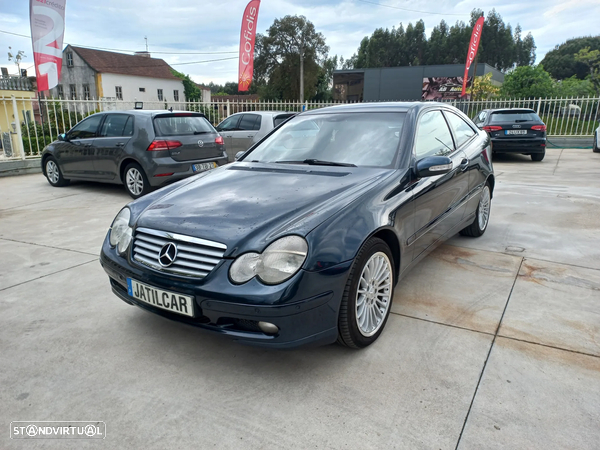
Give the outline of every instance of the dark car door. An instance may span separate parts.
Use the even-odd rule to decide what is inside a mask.
[[[134,127],[134,117],[128,114],[114,113],[108,113],[100,129],[99,136],[95,139],[94,144],[96,151],[96,155],[94,163],[98,177],[109,180],[117,179],[119,164],[123,159],[125,154],[125,147],[133,135]]]
[[[480,138],[479,134],[469,122],[459,115],[449,111],[443,111],[445,115],[453,133],[457,148],[463,151],[468,161],[469,187],[469,196],[471,199],[465,208],[468,215],[476,210],[479,200],[477,193],[485,181],[485,175],[479,168],[488,164],[490,161],[482,161],[482,158],[487,160],[489,156],[485,154],[487,141]]]
[[[442,175],[419,179],[413,189],[415,205],[414,225],[415,233],[408,241],[413,247],[413,259],[417,258],[433,244],[459,225],[463,218],[465,209],[463,202],[467,195],[469,186],[468,160],[464,152],[456,147],[446,120],[440,110],[429,110],[418,117],[414,148],[414,157],[416,161],[429,156],[447,156],[452,160],[453,166],[450,172]]]
[[[98,130],[104,118],[104,114],[95,114],[83,120],[70,130],[66,135],[65,141],[56,146],[55,154],[64,174],[84,178],[97,178],[94,165],[94,161],[95,151],[94,142],[98,134]]]

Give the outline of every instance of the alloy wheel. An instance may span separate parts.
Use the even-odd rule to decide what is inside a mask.
[[[382,252],[375,252],[364,266],[361,274],[357,291],[356,306],[356,319],[359,331],[363,336],[368,337],[373,336],[380,328],[386,316],[391,303],[392,265],[387,255]]]
[[[486,185],[483,190],[480,199],[478,210],[478,217],[479,227],[482,232],[486,229],[489,220],[491,199],[489,187]]]
[[[128,189],[133,194],[137,196],[141,194],[144,188],[144,181],[142,175],[138,169],[134,168],[130,168],[127,172],[126,177],[126,181]]]
[[[46,173],[48,178],[52,184],[57,184],[59,180],[59,170],[57,165],[54,161],[50,160],[46,163]]]

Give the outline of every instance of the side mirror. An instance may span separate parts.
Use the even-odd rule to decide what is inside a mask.
[[[235,161],[239,160],[239,158],[246,152],[244,151],[240,151],[236,153],[235,157]]]
[[[59,134],[58,136],[58,140],[61,141],[68,142],[68,140],[66,134],[62,133],[64,134]]]
[[[417,176],[420,178],[428,177],[446,174],[452,170],[453,166],[452,160],[445,156],[430,156],[422,159],[417,162],[416,167]]]

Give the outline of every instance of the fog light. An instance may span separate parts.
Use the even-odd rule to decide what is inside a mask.
[[[279,330],[279,328],[275,325],[271,323],[259,321],[258,324],[259,328],[266,334],[270,334],[271,335],[276,334]]]

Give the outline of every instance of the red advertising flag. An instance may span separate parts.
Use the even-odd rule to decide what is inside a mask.
[[[468,71],[470,67],[476,56],[478,49],[481,37],[484,22],[484,18],[482,15],[477,21],[473,29],[468,52],[463,81],[462,91],[461,96],[465,95],[466,88],[468,76]],[[474,79],[476,74],[474,74],[472,79]]]
[[[254,51],[256,31],[260,0],[251,0],[246,7],[244,13],[242,21],[240,40],[239,59],[239,78],[238,91],[248,91],[253,76],[254,56]]]
[[[58,83],[62,66],[62,49],[65,25],[65,10],[66,0],[30,0],[30,22],[38,91],[45,91],[55,87]]]

